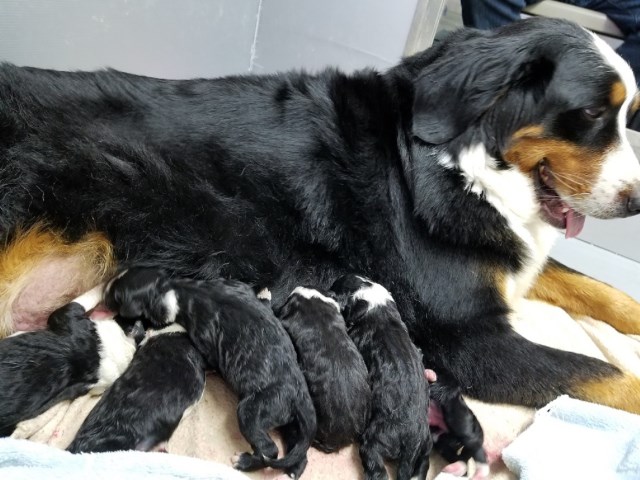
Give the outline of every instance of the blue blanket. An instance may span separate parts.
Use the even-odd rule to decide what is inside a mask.
[[[518,475],[521,480],[585,479],[610,480],[640,480],[640,416],[611,408],[562,396],[552,402],[537,412],[533,424],[518,437],[503,452],[503,459],[509,469]]]
[[[76,455],[44,445],[28,441],[5,438],[0,440],[0,480],[35,480],[39,479],[54,480],[110,480],[114,479],[123,480],[165,480],[190,479],[201,480],[248,480],[248,477],[228,466],[207,461],[164,453],[128,451]]]

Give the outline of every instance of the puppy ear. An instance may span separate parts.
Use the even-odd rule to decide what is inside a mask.
[[[435,144],[445,143],[460,135],[491,109],[499,106],[501,101],[514,89],[540,97],[553,74],[554,63],[543,55],[533,51],[532,47],[515,42],[513,36],[497,37],[473,37],[457,44],[451,41],[443,53],[431,64],[426,66],[414,82],[413,117],[412,134],[427,143]],[[508,108],[501,113],[509,114]]]
[[[276,316],[280,319],[285,319],[292,315],[292,311],[297,310],[299,302],[296,295],[293,295],[288,298],[282,306],[277,310]]]
[[[346,304],[342,310],[342,314],[346,324],[348,325],[353,323],[361,319],[366,313],[369,307],[368,302],[360,299],[355,299],[352,297],[347,300]]]

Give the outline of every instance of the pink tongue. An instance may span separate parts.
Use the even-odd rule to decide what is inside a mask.
[[[565,238],[567,239],[575,237],[580,234],[584,226],[585,220],[585,216],[580,214],[576,212],[572,209],[568,209],[570,210],[565,214],[566,223]]]

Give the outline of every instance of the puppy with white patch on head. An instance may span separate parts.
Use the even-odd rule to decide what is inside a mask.
[[[290,295],[285,303],[277,313],[282,323],[292,340],[315,407],[318,426],[314,446],[327,453],[335,451],[358,440],[363,433],[368,422],[370,410],[371,392],[369,385],[367,368],[355,345],[349,336],[338,303],[326,293],[313,288],[298,287]]]
[[[199,401],[204,391],[205,379],[205,361],[193,345],[181,325],[174,324],[156,331],[148,330],[146,336],[128,368],[104,394],[85,420],[68,450],[73,453],[127,450],[162,450],[188,409]]]
[[[19,333],[0,341],[0,436],[10,435],[18,422],[35,417],[57,403],[80,396],[88,392],[99,393],[112,384],[127,367],[135,352],[135,341],[127,336],[114,320],[91,320],[86,313],[100,303],[102,286],[99,286],[68,304],[56,310],[49,316],[46,330]]]
[[[304,377],[297,363],[295,349],[281,323],[250,287],[242,282],[221,279],[204,282],[184,279],[171,279],[161,270],[136,267],[128,270],[109,284],[104,296],[108,307],[117,311],[122,317],[141,318],[156,327],[162,327],[175,322],[185,328],[191,340],[212,368],[219,372],[239,398],[237,413],[240,430],[253,449],[253,453],[243,453],[234,459],[234,467],[240,470],[249,471],[270,467],[282,470],[293,478],[299,478],[307,464],[307,451],[316,433],[316,414]],[[286,454],[278,459],[278,448],[269,435],[269,431],[278,429],[284,438]]]
[[[429,391],[421,354],[412,341],[389,292],[380,285],[355,275],[346,275],[336,280],[331,289],[337,296],[341,305],[348,332],[361,354],[368,369],[368,376],[372,393],[371,416],[360,442],[360,454],[367,480],[387,478],[384,464],[385,460],[397,462],[397,480],[408,480],[417,474],[419,479],[426,479],[432,442],[427,417],[429,405]]]

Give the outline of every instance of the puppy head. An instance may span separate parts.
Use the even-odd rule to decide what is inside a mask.
[[[466,31],[452,36],[431,54],[431,63],[420,71],[414,83],[413,134],[424,143],[447,144],[454,166],[464,151],[480,145],[495,162],[495,169],[513,169],[521,172],[528,179],[542,219],[555,227],[580,232],[586,215],[602,218],[625,217],[640,212],[640,165],[626,137],[625,125],[640,103],[634,76],[630,68],[611,48],[590,32],[570,22],[554,19],[536,18],[517,22],[492,32]]]
[[[365,314],[379,307],[386,306],[391,303],[395,303],[390,293],[381,285],[361,276],[353,274],[347,274],[337,279],[330,289],[335,294],[342,311],[345,321],[349,324],[365,316]]]
[[[117,313],[121,320],[143,320],[154,326],[166,325],[174,322],[178,311],[177,297],[175,291],[171,289],[168,276],[161,270],[149,268],[135,267],[121,272],[108,282],[105,288],[104,299],[107,308]]]
[[[340,307],[333,293],[311,287],[301,286],[294,289],[287,299],[285,303],[278,311],[278,317],[282,319],[288,318],[298,313],[302,313],[309,312],[324,308],[327,308],[332,311],[340,312]]]

